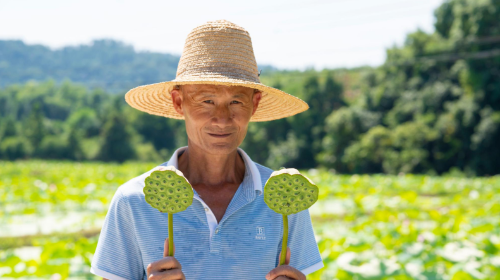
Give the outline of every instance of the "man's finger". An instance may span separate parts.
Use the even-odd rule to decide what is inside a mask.
[[[163,257],[167,257],[168,256],[169,248],[169,241],[167,237],[164,242],[164,250]],[[173,252],[175,256],[175,243],[174,245]]]
[[[299,280],[306,280],[306,278],[304,274],[295,268],[288,265],[281,265],[272,270],[266,275],[266,279],[269,280],[273,280],[281,276],[285,276],[292,279]]]
[[[291,251],[289,247],[287,247],[287,251],[285,259],[285,265],[289,265],[290,261],[291,253]]]
[[[291,254],[290,247],[287,246],[286,248],[285,263],[284,265],[289,265],[290,263],[290,256]],[[281,254],[280,252],[278,266],[281,262]]]
[[[152,273],[156,273],[165,271],[178,269],[182,269],[181,264],[173,257],[165,257],[162,259],[149,264],[147,268],[147,274],[149,275]]]
[[[181,269],[176,269],[172,270],[169,270],[161,272],[154,272],[151,274],[149,276],[148,280],[159,280],[163,279],[176,280],[185,280],[185,276],[182,271]]]

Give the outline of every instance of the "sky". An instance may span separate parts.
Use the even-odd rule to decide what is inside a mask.
[[[269,64],[282,69],[315,69],[365,66],[376,66],[382,64],[386,56],[385,50],[395,45],[402,46],[407,34],[419,28],[427,32],[433,32],[434,17],[433,12],[444,0],[314,0],[304,1],[290,0],[218,1],[214,0],[174,1],[143,0],[139,1],[121,0],[0,0],[0,40],[20,39],[29,44],[43,44],[53,49],[84,44],[90,44],[92,40],[105,38],[118,40],[132,46],[138,51],[149,51],[181,55],[186,37],[193,28],[212,20],[224,19],[244,27],[250,34],[258,64]]]

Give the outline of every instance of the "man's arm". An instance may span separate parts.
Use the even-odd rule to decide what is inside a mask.
[[[140,251],[135,235],[133,224],[134,217],[129,201],[129,197],[123,195],[120,187],[116,192],[111,201],[99,238],[95,253],[92,259],[91,268],[90,272],[103,278],[108,279],[142,279],[144,272]]]

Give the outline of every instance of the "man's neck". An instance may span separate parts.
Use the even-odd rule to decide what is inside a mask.
[[[199,185],[199,184],[216,187],[228,184],[240,184],[243,180],[245,172],[245,164],[239,153],[235,150],[228,154],[215,155],[206,153],[198,147],[188,144],[188,148],[178,157],[178,169],[183,172],[184,176],[188,179],[191,185]]]

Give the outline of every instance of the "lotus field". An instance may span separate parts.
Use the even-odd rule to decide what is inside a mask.
[[[309,177],[319,188],[318,201],[309,209],[325,267],[316,273],[309,275],[307,279],[500,279],[500,177],[473,178],[436,177],[420,175],[336,175],[323,170],[302,170],[303,174]],[[89,269],[102,224],[112,197],[117,188],[126,181],[154,167],[154,164],[132,162],[123,164],[82,163],[49,161],[21,161],[17,162],[0,162],[0,279],[101,279],[90,274]]]

